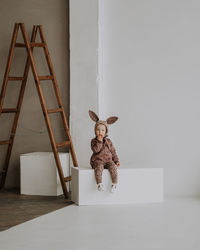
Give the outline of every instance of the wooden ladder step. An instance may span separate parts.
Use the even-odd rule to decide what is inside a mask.
[[[24,77],[8,77],[8,80],[11,81],[15,81],[24,80]]]
[[[30,46],[33,47],[45,47],[45,43],[40,43],[42,42],[38,43],[34,42],[30,42]]]
[[[40,81],[45,80],[53,80],[54,79],[53,76],[49,75],[45,76],[40,76],[38,77]]]
[[[0,145],[4,145],[11,144],[12,140],[7,140],[3,141],[0,141]]]
[[[30,47],[45,47],[45,43],[39,43],[31,42],[29,43]],[[26,44],[22,43],[17,43],[16,42],[15,47],[25,48],[26,46]]]
[[[6,109],[2,109],[2,113],[17,113],[18,111],[18,109],[14,108],[8,108]]]
[[[64,110],[62,108],[59,108],[55,109],[48,109],[47,112],[50,113],[55,113],[62,112]]]
[[[72,177],[70,176],[66,177],[65,176],[64,181],[67,182],[72,180]]]
[[[63,141],[65,142],[57,143],[56,146],[57,148],[62,147],[70,146],[71,142],[70,144],[70,141]]]
[[[24,48],[27,46],[23,43],[17,43],[16,42],[15,47],[19,47]]]

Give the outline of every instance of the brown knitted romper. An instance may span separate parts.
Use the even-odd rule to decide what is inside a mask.
[[[115,164],[120,161],[119,160],[114,147],[110,139],[106,137],[105,136],[102,142],[95,138],[91,140],[91,148],[93,152],[92,157],[91,155],[90,163],[95,172],[95,177],[97,184],[102,183],[102,175],[104,168],[109,170],[111,176],[112,182],[112,183],[117,184],[118,180],[117,167]]]

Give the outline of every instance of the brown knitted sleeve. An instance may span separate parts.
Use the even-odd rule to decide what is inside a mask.
[[[114,146],[113,145],[112,141],[109,139],[108,138],[109,142],[108,140],[109,143],[109,147],[112,154],[112,159],[115,163],[115,165],[118,161],[119,163],[119,158],[118,157]]]
[[[103,144],[104,143],[100,141],[95,138],[91,140],[91,148],[94,153],[99,153],[101,151]]]

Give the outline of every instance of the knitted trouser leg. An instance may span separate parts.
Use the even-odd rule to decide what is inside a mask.
[[[118,182],[118,176],[117,167],[113,161],[112,162],[106,163],[106,169],[107,167],[109,171],[111,176],[112,182],[113,184],[117,184]]]
[[[97,184],[102,183],[102,175],[104,168],[103,164],[96,164],[94,167],[95,176],[96,182]]]

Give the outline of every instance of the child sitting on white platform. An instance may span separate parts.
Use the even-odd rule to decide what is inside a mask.
[[[104,121],[99,120],[98,116],[92,111],[89,111],[89,115],[92,120],[96,122],[95,127],[95,133],[96,137],[91,140],[91,148],[93,152],[92,157],[91,155],[90,163],[95,172],[95,178],[97,183],[97,187],[99,191],[104,191],[104,189],[102,181],[102,175],[104,168],[109,170],[111,177],[112,181],[111,190],[112,193],[116,191],[117,187],[118,179],[117,167],[119,167],[120,163],[114,147],[111,140],[107,138],[108,130],[108,125],[113,124],[116,120],[117,122],[118,117],[111,117]]]

